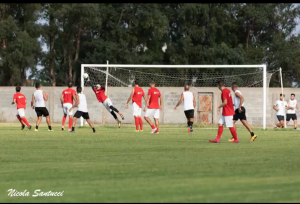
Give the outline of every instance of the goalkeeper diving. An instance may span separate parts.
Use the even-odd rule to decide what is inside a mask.
[[[120,129],[121,125],[121,121],[120,121],[115,113],[115,112],[119,114],[123,121],[124,119],[124,118],[123,114],[116,109],[113,105],[111,101],[105,94],[105,86],[100,84],[94,85],[89,80],[85,83],[88,85],[90,85],[96,96],[99,102],[103,104],[105,107],[111,114],[117,122]]]

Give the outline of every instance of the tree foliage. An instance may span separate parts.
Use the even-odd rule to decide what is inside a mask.
[[[31,77],[48,85],[57,86],[65,85],[67,80],[72,80],[79,84],[80,70],[80,64],[104,64],[108,59],[110,63],[119,64],[257,64],[266,63],[269,70],[276,70],[282,67],[284,74],[284,81],[286,86],[296,85],[300,78],[300,37],[295,35],[296,21],[299,17],[300,9],[296,4],[286,3],[272,3],[268,4],[248,3],[209,3],[205,4],[179,3],[145,4],[139,3],[130,3],[66,4],[62,3],[58,4],[51,3],[27,4],[0,4],[0,85],[7,85],[26,84],[26,79]],[[278,80],[276,76],[271,81],[271,86],[278,86]],[[47,46],[47,52],[41,52],[41,45]],[[42,69],[37,70],[38,65],[42,65]],[[185,69],[185,73],[193,73]],[[227,70],[219,70],[225,74]],[[147,72],[153,72],[150,68]]]

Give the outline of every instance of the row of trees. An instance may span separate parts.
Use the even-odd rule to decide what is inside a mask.
[[[68,4],[46,3],[29,4],[8,3],[0,5],[0,85],[14,85],[19,84],[26,85],[26,78],[35,78],[46,84],[54,86],[65,85],[67,79],[71,79],[79,84],[80,64],[106,63],[106,59],[115,64],[256,64],[267,63],[269,71],[283,67],[285,85],[289,86],[300,78],[300,37],[293,35],[297,24],[296,20],[300,15],[300,10],[298,6],[290,3],[258,4],[254,3],[210,4],[180,4],[176,3],[154,4],[136,4],[130,3],[108,4]],[[48,51],[44,52],[41,48],[43,44],[47,45]],[[278,83],[275,76],[272,81],[273,85]],[[26,76],[27,70],[31,70],[31,76]],[[43,66],[42,70],[37,70],[38,65]],[[165,49],[161,49],[165,45]]]

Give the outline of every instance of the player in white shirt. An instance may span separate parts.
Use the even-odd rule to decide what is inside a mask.
[[[193,132],[193,128],[194,114],[194,110],[196,106],[196,103],[195,98],[193,93],[189,91],[189,87],[187,84],[184,88],[184,92],[181,95],[181,97],[179,101],[175,107],[174,109],[176,110],[179,105],[183,102],[184,102],[184,112],[186,116],[187,120],[188,128],[188,132]]]
[[[283,100],[283,98],[285,95],[280,94],[280,100],[277,100],[275,104],[274,103],[273,108],[276,112],[276,115],[278,119],[279,123],[277,124],[275,128],[283,128],[284,126],[284,115],[286,111],[287,106],[288,106],[286,101]]]
[[[298,110],[298,106],[297,101],[295,98],[295,94],[292,93],[290,98],[287,104],[288,105],[287,110],[286,121],[289,122],[291,118],[294,122],[294,129],[297,130],[298,125],[297,121],[297,117],[296,110]]]
[[[77,110],[75,114],[74,113],[73,122],[72,131],[69,132],[74,133],[75,133],[75,127],[77,118],[83,117],[87,122],[93,130],[93,134],[94,133],[96,132],[94,127],[89,117],[87,106],[86,96],[82,93],[82,87],[77,87],[77,93],[75,97],[76,97],[76,103],[70,108],[69,112],[71,112],[73,108],[77,107]]]
[[[240,90],[238,90],[238,86],[236,82],[235,82],[233,83],[232,84],[232,90],[234,93],[234,103],[235,115],[233,116],[233,120],[234,126],[235,128],[235,123],[239,120],[241,121],[243,125],[247,128],[250,133],[251,137],[251,141],[254,141],[257,137],[252,130],[251,126],[248,124],[246,116],[246,110],[244,104],[244,98]],[[228,140],[232,142],[235,139],[233,138],[232,138]]]
[[[46,117],[46,121],[48,125],[48,131],[53,131],[51,125],[51,123],[49,113],[45,105],[45,101],[49,100],[48,99],[48,95],[42,90],[41,89],[41,85],[40,83],[36,83],[35,85],[36,89],[32,96],[31,106],[34,110],[35,109],[37,116],[36,126],[35,131],[38,131],[38,128],[42,119],[42,116]],[[35,103],[35,107],[34,105]]]

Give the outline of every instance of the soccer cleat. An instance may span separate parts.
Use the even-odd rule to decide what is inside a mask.
[[[95,133],[97,132],[93,130],[93,133]]]
[[[64,131],[64,127],[62,127],[62,131]]]
[[[239,140],[235,140],[230,143],[239,143]]]
[[[191,128],[189,126],[188,128],[188,133],[192,132],[191,131]]]
[[[123,121],[124,119],[124,117],[122,113],[120,116],[122,119]]]
[[[220,143],[220,139],[216,139],[218,138],[211,140],[209,140],[209,142],[214,143]]]
[[[190,132],[191,134],[193,131],[193,129],[191,129]]]
[[[31,124],[28,128],[28,130],[31,130],[32,127]]]
[[[232,138],[227,141],[232,142],[234,141],[234,140],[233,136]]]
[[[139,130],[134,130],[134,132],[139,132]]]
[[[257,137],[257,135],[253,135],[255,136],[252,136],[250,141],[253,142]]]
[[[159,134],[158,130],[157,130],[153,133],[155,134]]]
[[[48,129],[49,132],[52,131],[50,132],[55,131],[53,129],[49,130],[51,129]]]
[[[36,132],[40,130],[36,129],[34,131]]]
[[[75,131],[68,131],[71,133],[75,133]]]
[[[24,123],[21,128],[21,130],[24,130],[25,126]]]
[[[157,128],[153,128],[155,129],[152,129],[151,133],[150,131],[151,134],[156,132]]]
[[[121,126],[121,122],[119,120],[118,125],[119,129]]]

